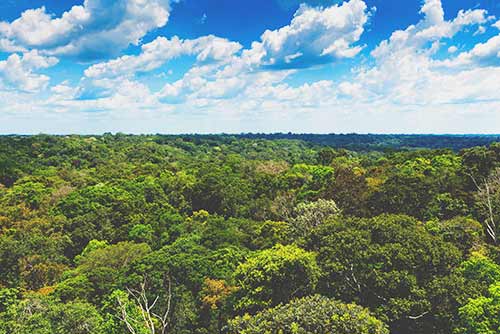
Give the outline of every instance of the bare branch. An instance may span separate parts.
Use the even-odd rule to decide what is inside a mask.
[[[417,320],[423,317],[429,313],[429,311],[427,311],[419,315],[415,316],[408,316],[408,319],[415,320]]]
[[[150,334],[155,334],[157,327],[154,320],[155,317],[159,322],[159,327],[161,334],[166,334],[169,324],[168,320],[171,309],[171,300],[172,296],[171,289],[171,283],[170,279],[167,275],[164,280],[167,285],[167,291],[166,308],[164,312],[161,316],[157,314],[153,311],[160,297],[156,296],[152,303],[149,301],[146,289],[147,283],[146,278],[140,285],[139,290],[128,288],[126,289],[130,299],[134,301],[134,305],[140,312],[142,319],[140,320],[135,319],[128,314],[127,309],[127,305],[119,298],[117,298],[120,309],[120,318],[125,324],[128,330],[132,334],[137,334],[136,327],[133,325],[137,325],[147,329]]]
[[[485,228],[487,234],[496,245],[497,241],[497,233],[496,229],[497,225],[495,221],[494,206],[492,200],[493,192],[497,192],[500,191],[500,170],[497,169],[486,179],[483,182],[481,186],[472,175],[473,174],[468,174],[473,181],[478,191],[476,197],[480,206],[487,211],[483,213],[489,217],[485,219]]]
[[[118,296],[117,300],[120,308],[120,318],[125,324],[128,330],[131,334],[136,334],[136,331],[134,327],[130,322],[131,319],[127,312],[126,306]]]
[[[168,319],[169,313],[170,315],[171,304],[171,300],[172,296],[171,291],[171,281],[170,279],[167,275],[164,280],[167,285],[167,289],[168,293],[167,294],[167,298],[166,303],[167,301],[167,306],[163,316],[153,313],[151,314],[155,317],[161,322],[162,327],[161,334],[165,334],[169,324]]]

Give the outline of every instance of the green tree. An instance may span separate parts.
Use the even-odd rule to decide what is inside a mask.
[[[460,271],[463,276],[470,280],[481,284],[486,288],[490,285],[500,280],[500,266],[486,256],[478,252],[474,252],[470,258],[463,262],[458,270]]]
[[[277,245],[273,248],[256,252],[237,268],[234,275],[235,282],[239,288],[237,295],[238,299],[236,307],[240,312],[254,312],[267,307],[271,307],[298,297],[306,296],[314,291],[320,275],[319,269],[316,263],[315,254],[304,250],[294,245],[282,246],[284,245]]]
[[[294,210],[295,216],[291,221],[292,228],[296,237],[303,237],[308,235],[312,231],[326,222],[328,218],[335,216],[340,214],[340,210],[334,201],[330,200],[319,199],[318,201],[307,203],[301,203],[296,206]]]
[[[129,238],[134,241],[136,242],[151,243],[153,239],[154,235],[154,231],[151,225],[138,224],[133,226],[129,233]]]
[[[486,296],[482,296],[474,299],[470,299],[467,304],[459,309],[460,321],[459,325],[456,331],[457,334],[494,334],[499,333],[500,329],[500,282],[494,283],[496,284],[491,285]]]
[[[234,334],[249,334],[272,333],[295,334],[306,334],[310,333],[323,334],[388,334],[389,332],[386,325],[371,315],[368,310],[354,304],[345,304],[319,295],[315,295],[299,299],[295,299],[286,304],[262,311],[253,316],[247,315],[232,320],[229,324],[229,333]]]
[[[446,241],[452,243],[463,252],[464,256],[469,255],[470,252],[479,249],[484,243],[484,230],[482,225],[477,221],[471,218],[463,217],[456,217],[445,221],[433,220],[429,221],[426,225],[426,229],[432,233],[441,236]]]
[[[61,303],[46,297],[32,296],[13,305],[5,312],[0,315],[0,333],[5,334],[15,333],[18,334],[65,334],[69,333],[80,334],[105,334],[104,327],[104,322],[102,317],[93,305],[82,302]]]
[[[384,215],[370,219],[350,218],[338,218],[323,226],[310,236],[307,247],[318,252],[318,263],[324,272],[318,289],[322,294],[347,301],[353,301],[374,311],[380,319],[387,322],[395,332],[425,333],[431,331],[434,325],[430,316],[434,306],[426,294],[433,279],[449,275],[452,269],[460,264],[462,254],[455,246],[445,241],[439,236],[434,236],[425,229],[424,225],[411,217],[398,215]]]
[[[451,219],[458,216],[466,216],[470,211],[467,205],[463,200],[454,198],[452,196],[450,193],[446,193],[442,194],[439,194],[429,203],[427,212],[425,217],[430,219],[434,218],[443,220],[444,219]]]
[[[100,301],[107,295],[127,282],[128,276],[127,274],[131,267],[147,256],[151,251],[150,247],[146,244],[138,244],[130,242],[123,242],[113,245],[107,245],[97,241],[91,241],[83,253],[78,259],[78,266],[72,271],[68,273],[68,278],[56,287],[56,294],[60,295],[62,299],[69,299],[73,297],[86,297],[95,302]]]

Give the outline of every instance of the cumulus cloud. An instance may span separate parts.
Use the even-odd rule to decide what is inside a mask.
[[[353,57],[361,51],[362,47],[353,45],[360,39],[369,16],[366,4],[360,0],[350,0],[342,4],[328,7],[310,7],[302,5],[288,25],[276,30],[263,32],[260,42],[254,42],[250,48],[243,50],[240,54],[214,66],[196,66],[189,71],[178,81],[166,84],[157,95],[162,102],[169,103],[183,103],[187,101],[202,100],[206,103],[209,99],[264,99],[266,94],[268,99],[279,98],[290,95],[293,89],[281,83],[290,75],[299,69],[319,65],[340,59]],[[314,85],[299,89],[298,93],[310,92],[323,85]],[[301,99],[304,103],[307,99]]]
[[[500,66],[500,33],[490,38],[485,42],[476,44],[470,50],[459,53],[455,58],[450,59],[446,59],[439,63],[442,66],[452,68],[478,66]],[[496,21],[492,26],[500,30],[500,21]]]
[[[19,46],[17,46],[10,40],[5,38],[0,38],[0,51],[6,52],[9,53],[20,52],[24,52],[28,51],[24,48]]]
[[[460,53],[455,59],[447,60],[444,61],[440,64],[450,67],[455,67],[471,65],[480,66],[496,66],[500,65],[500,35],[496,35],[488,40],[484,43],[479,43],[474,46],[472,50]]]
[[[212,97],[238,99],[242,104],[244,100],[272,100],[276,103],[282,102],[288,104],[297,96],[296,108],[298,104],[303,107],[321,101],[323,105],[334,105],[349,103],[349,99],[355,99],[369,103],[382,100],[387,104],[408,105],[430,104],[429,96],[433,96],[436,103],[449,103],[459,100],[461,95],[471,99],[491,98],[491,91],[479,97],[478,90],[469,86],[478,81],[470,83],[463,79],[468,75],[472,78],[477,78],[479,72],[460,73],[461,77],[454,82],[456,73],[441,73],[438,68],[438,62],[433,60],[433,55],[440,49],[442,39],[451,38],[467,27],[483,24],[489,20],[486,11],[478,9],[459,12],[453,20],[447,20],[440,0],[426,0],[421,8],[422,20],[404,30],[395,31],[388,40],[382,41],[371,53],[376,65],[361,67],[353,76],[351,80],[338,83],[331,81],[316,83],[309,83],[296,87],[292,87],[285,83],[286,78],[301,67],[300,58],[308,59],[308,65],[321,63],[325,54],[333,47],[326,47],[333,39],[329,40],[330,34],[326,34],[326,39],[315,45],[315,32],[322,31],[325,26],[316,15],[344,23],[330,25],[336,33],[342,30],[347,38],[338,37],[334,40],[358,40],[367,19],[366,6],[360,1],[351,0],[340,6],[333,6],[328,9],[323,9],[304,7],[297,12],[291,24],[279,30],[264,33],[261,42],[256,43],[229,64],[221,68],[195,68],[190,71],[179,81],[166,85],[159,95],[165,102],[204,99]],[[277,76],[261,75],[264,70],[274,70],[278,68],[287,69]],[[360,18],[358,28],[343,30],[337,27],[352,27],[352,16]],[[340,49],[344,55],[356,54],[356,46]],[[449,88],[447,93],[434,84],[436,82]],[[309,104],[304,96],[314,96]],[[450,54],[459,50],[455,47],[450,47]],[[336,15],[326,13],[330,10],[334,11]],[[213,91],[220,92],[214,96]],[[316,92],[308,95],[305,92]]]
[[[414,53],[418,50],[427,49],[427,51],[436,51],[437,44],[432,44],[446,38],[452,38],[465,27],[475,25],[482,24],[488,21],[487,11],[480,9],[463,11],[465,10],[460,10],[457,16],[451,21],[444,20],[444,11],[440,0],[426,0],[420,12],[424,15],[423,19],[415,25],[411,25],[406,29],[393,32],[390,38],[382,42],[371,54],[376,59],[383,60],[399,53]],[[429,44],[432,48],[426,48]]]
[[[55,17],[46,11],[45,7],[27,10],[17,19],[12,22],[0,22],[0,47],[5,51],[16,49],[38,49],[48,55],[58,55],[71,56],[84,61],[90,61],[105,58],[118,52],[131,44],[138,44],[141,38],[150,31],[163,26],[167,23],[170,12],[170,0],[85,0],[83,5],[74,6],[59,17]]]
[[[395,105],[401,108],[417,108],[425,109],[434,106],[469,104],[499,100],[500,82],[496,79],[500,73],[500,67],[484,69],[475,66],[458,68],[453,68],[452,63],[469,64],[473,59],[497,57],[500,38],[493,38],[483,44],[478,44],[470,51],[459,54],[455,60],[435,60],[434,55],[441,46],[441,41],[446,38],[452,38],[459,32],[468,27],[484,24],[489,18],[486,11],[478,9],[459,12],[455,18],[448,21],[444,19],[444,12],[440,0],[426,0],[421,10],[423,17],[418,23],[403,30],[395,31],[388,40],[383,41],[371,53],[375,61],[375,66],[362,68],[352,80],[343,84],[355,83],[356,87],[354,91],[357,98],[371,103],[382,102],[386,105]],[[457,47],[452,46],[447,49],[450,54],[457,53]]]
[[[50,79],[48,76],[35,73],[36,70],[48,68],[58,63],[57,59],[53,57],[48,57],[40,55],[37,51],[30,51],[20,56],[17,54],[12,54],[5,60],[0,62],[0,89],[2,85],[4,89],[17,89],[26,92],[36,92],[46,87]]]
[[[277,30],[268,30],[262,34],[261,41],[253,44],[251,52],[260,62],[263,67],[280,69],[295,68],[303,68],[325,63],[338,59],[354,57],[362,50],[362,46],[356,45],[364,31],[364,26],[368,22],[369,14],[365,2],[361,0],[351,0],[339,5],[335,5],[328,7],[311,7],[303,4],[296,13],[290,24]]]
[[[369,16],[366,4],[361,0],[350,0],[342,4],[328,7],[310,7],[303,5],[295,14],[290,24],[277,30],[263,32],[260,42],[254,42],[250,49],[242,50],[241,44],[213,36],[206,36],[191,40],[182,40],[176,37],[169,39],[160,36],[153,42],[143,45],[140,55],[125,56],[91,66],[85,72],[85,78],[82,82],[79,97],[85,99],[101,97],[111,94],[111,91],[102,85],[102,79],[114,79],[122,77],[133,78],[136,73],[151,71],[158,68],[174,58],[185,55],[196,56],[197,62],[180,80],[165,85],[155,96],[165,103],[183,103],[188,100],[203,101],[234,98],[243,95],[258,83],[262,87],[268,87],[279,83],[292,73],[291,69],[308,67],[333,61],[338,59],[355,57],[363,47],[354,45],[360,39]],[[279,69],[281,73],[267,73]]]
[[[159,37],[150,43],[142,45],[142,52],[136,56],[123,56],[107,62],[96,64],[88,68],[85,72],[85,76],[91,78],[114,77],[134,75],[137,72],[147,72],[155,69],[161,66],[170,60],[183,55],[196,55],[199,62],[204,62],[210,60],[221,61],[229,58],[241,49],[242,47],[239,43],[231,42],[225,39],[209,35],[192,40],[182,40],[177,37],[170,39],[163,37]]]
[[[257,88],[262,91],[268,88],[280,83],[294,71],[253,71],[249,68],[238,68],[235,70],[232,63],[221,68],[216,64],[214,65],[196,66],[189,70],[180,80],[166,84],[163,88],[157,95],[160,100],[166,103],[182,103],[199,100],[206,104],[211,100],[224,100],[240,98],[251,98],[247,93],[253,91]]]
[[[53,94],[51,98],[64,99],[70,99],[74,98],[75,94],[76,94],[77,90],[74,86],[73,88],[67,80],[56,85],[51,87],[50,90]]]
[[[162,66],[170,60],[183,56],[195,56],[197,61],[195,66],[185,74],[182,80],[174,84],[165,86],[161,93],[157,94],[162,100],[171,103],[180,103],[184,98],[178,97],[194,89],[207,92],[211,91],[211,96],[222,94],[222,90],[210,84],[204,76],[217,70],[223,64],[227,64],[242,47],[239,43],[229,41],[225,39],[210,35],[191,40],[182,40],[177,37],[169,39],[160,36],[150,43],[144,44],[140,55],[130,56],[123,56],[110,61],[96,64],[91,66],[84,72],[85,76],[81,81],[78,89],[77,98],[83,100],[87,100],[112,96],[116,91],[117,84],[124,80],[134,82],[134,78],[137,73],[152,71]],[[227,88],[236,89],[234,80],[230,80],[224,83]]]
[[[91,66],[85,72],[85,77],[94,78],[132,76],[136,73],[154,70],[170,60],[183,55],[195,55],[198,62],[214,60],[222,63],[210,69],[221,71],[220,77],[235,83],[235,76],[261,69],[286,69],[308,67],[332,61],[338,59],[355,57],[363,47],[354,45],[360,39],[369,15],[366,4],[361,0],[351,0],[342,4],[328,7],[310,7],[303,5],[295,14],[290,24],[277,30],[263,32],[260,42],[254,42],[250,49],[243,50],[241,56],[234,56],[243,48],[239,43],[212,36],[206,36],[191,40],[182,40],[177,37],[169,39],[162,37],[142,46],[141,54],[134,56],[123,56],[116,59]],[[185,81],[189,83],[178,82],[167,86],[164,91],[179,92],[193,86],[192,74],[201,71],[198,67],[186,74]],[[196,82],[207,81],[200,77]],[[220,85],[229,86],[226,81]]]
[[[215,110],[239,110],[239,111],[288,113],[309,111],[317,113],[323,112],[325,116],[338,117],[346,113],[359,113],[367,111],[380,114],[384,110],[390,110],[395,113],[413,112],[425,110],[436,113],[445,110],[449,112],[458,105],[465,112],[478,111],[485,112],[490,108],[497,108],[500,104],[500,83],[497,78],[500,74],[500,68],[472,68],[452,70],[444,68],[440,61],[434,60],[434,56],[443,44],[442,40],[451,39],[459,32],[484,23],[490,19],[484,9],[460,11],[455,18],[446,21],[441,1],[426,0],[421,10],[422,20],[403,30],[395,31],[388,40],[383,41],[372,51],[373,65],[365,65],[357,69],[349,80],[339,82],[328,80],[293,86],[286,82],[286,78],[299,70],[277,71],[265,71],[257,66],[263,57],[264,50],[260,49],[261,54],[252,53],[256,48],[244,51],[239,59],[218,70],[190,71],[186,77],[174,83],[166,85],[160,94],[168,104],[173,99],[183,99],[183,106],[192,106],[197,101],[202,101],[204,108]],[[218,94],[216,100],[203,87],[218,87],[227,94]],[[449,47],[449,53],[455,53],[459,49],[455,47]],[[224,88],[228,86],[239,87],[236,91]],[[276,72],[282,76],[265,76]],[[429,114],[429,120],[435,117]]]

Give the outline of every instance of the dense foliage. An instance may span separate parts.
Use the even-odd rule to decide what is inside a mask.
[[[230,323],[230,333],[254,334],[267,333],[294,333],[301,334],[308,333],[327,334],[331,333],[342,334],[349,334],[353,333],[364,334],[386,334],[388,331],[382,322],[371,316],[367,310],[357,305],[347,304],[332,300],[326,297],[316,295],[291,301],[290,303],[263,311],[253,316],[248,315],[237,318]]]
[[[123,334],[182,333],[302,333],[487,334],[500,332],[500,186],[500,143],[490,143],[495,137],[375,136],[322,136],[302,135],[298,141],[291,135],[193,136],[135,136],[106,134],[102,136],[0,136],[0,334],[99,333]],[[420,147],[447,147],[451,149],[425,149]]]

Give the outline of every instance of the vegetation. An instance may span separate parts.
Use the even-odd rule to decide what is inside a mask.
[[[256,333],[485,334],[500,333],[500,143],[493,142],[497,137],[415,136],[297,135],[179,136],[106,134],[101,136],[0,136],[0,334],[49,334],[56,333],[97,334],[216,333],[245,334]]]

